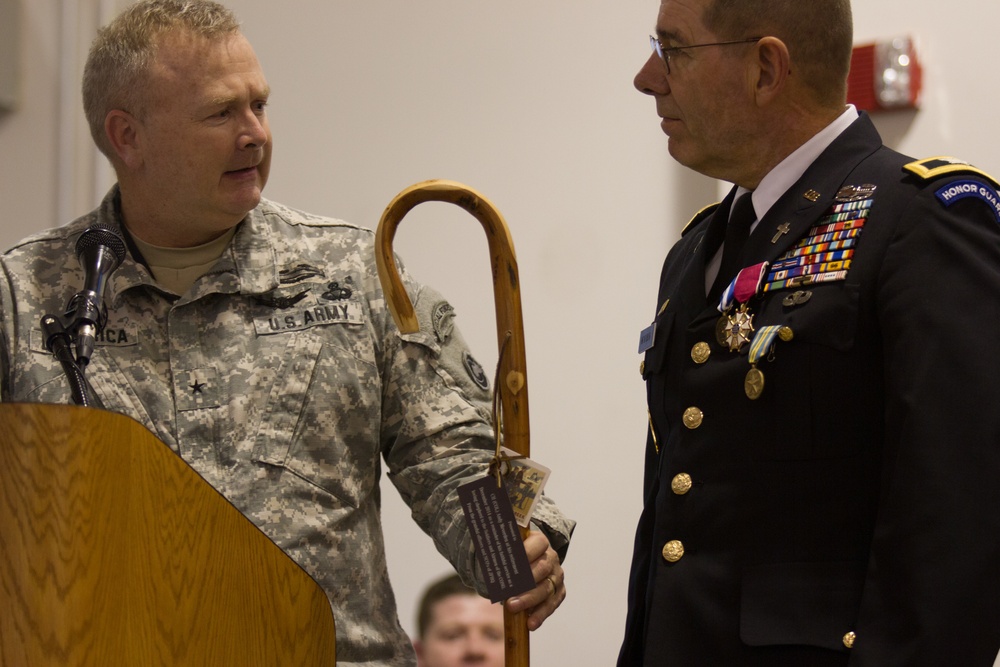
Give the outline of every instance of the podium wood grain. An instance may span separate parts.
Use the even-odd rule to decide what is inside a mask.
[[[293,665],[297,667],[335,665],[334,624],[329,602],[318,584],[164,444],[138,423],[119,414],[72,406],[0,404],[0,664],[7,666],[236,666]]]

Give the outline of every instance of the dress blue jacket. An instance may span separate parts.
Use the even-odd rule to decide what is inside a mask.
[[[636,533],[626,629],[618,665],[854,667],[991,666],[1000,648],[1000,201],[994,180],[976,169],[944,159],[916,161],[884,147],[871,121],[862,114],[764,215],[744,249],[742,267],[769,262],[756,295],[744,298],[754,331],[742,330],[763,348],[752,365],[749,343],[732,352],[726,339],[734,324],[705,299],[705,265],[715,251],[734,193],[693,220],[664,262],[655,314],[655,334],[642,362],[650,416],[644,483],[644,507]]]

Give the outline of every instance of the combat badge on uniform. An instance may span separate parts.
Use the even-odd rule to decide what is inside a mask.
[[[265,335],[303,330],[318,326],[337,324],[363,324],[365,320],[365,311],[355,292],[354,279],[349,275],[335,281],[302,282],[297,279],[274,291],[254,297],[254,324],[257,335]],[[288,276],[312,276],[311,269],[300,265]]]
[[[293,267],[279,270],[279,280],[282,285],[294,284],[311,278],[318,277],[323,278],[326,274],[320,269],[305,263],[301,263]]]

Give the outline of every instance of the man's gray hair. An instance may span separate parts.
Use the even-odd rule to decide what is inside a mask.
[[[832,108],[842,107],[846,96],[846,84],[850,63],[853,43],[853,24],[850,0],[710,0],[705,7],[703,21],[706,27],[722,39],[741,39],[755,37],[773,36],[780,39],[788,46],[793,66],[819,102]]]
[[[141,119],[146,112],[147,84],[148,75],[156,54],[158,39],[163,33],[180,30],[197,36],[213,39],[239,32],[239,22],[232,11],[218,3],[208,0],[141,0],[127,8],[99,32],[91,47],[83,74],[83,104],[91,134],[99,149],[111,159],[113,152],[104,130],[105,119],[110,111],[119,108]]]

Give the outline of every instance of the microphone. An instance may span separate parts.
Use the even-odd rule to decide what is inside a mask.
[[[103,296],[108,278],[124,259],[126,252],[125,242],[116,228],[110,225],[98,223],[87,228],[79,238],[75,250],[77,258],[85,272],[84,288],[74,295],[67,306],[66,321],[70,323],[70,334],[75,337],[77,364],[82,368],[88,364],[96,343],[96,338],[102,331],[106,322],[106,310],[103,303]]]

